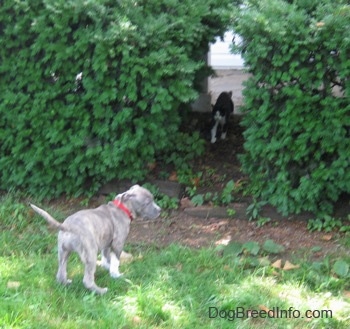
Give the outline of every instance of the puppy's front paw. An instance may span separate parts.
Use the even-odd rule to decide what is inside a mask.
[[[118,278],[124,275],[118,271],[119,272],[111,271],[110,274],[111,277],[114,278]]]
[[[97,261],[97,265],[104,268],[108,270],[110,269],[110,264],[108,262],[105,258],[103,258],[99,261]]]

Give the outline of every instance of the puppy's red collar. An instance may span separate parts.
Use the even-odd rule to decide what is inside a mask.
[[[113,204],[118,208],[124,212],[130,219],[132,222],[133,218],[132,213],[130,211],[120,200],[115,199],[114,201],[113,199]]]

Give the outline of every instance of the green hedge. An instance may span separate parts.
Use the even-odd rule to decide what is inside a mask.
[[[247,5],[241,8],[234,22],[234,29],[244,40],[234,49],[242,53],[248,69],[252,75],[247,82],[244,90],[245,112],[243,123],[245,129],[245,153],[241,158],[243,170],[250,176],[255,195],[276,206],[284,214],[306,211],[317,213],[332,213],[332,207],[341,194],[350,192],[350,22],[350,7],[347,0],[298,0],[294,1],[272,0],[246,1]]]
[[[203,56],[208,51],[208,43],[223,33],[228,25],[232,1],[207,0],[176,1],[170,0],[111,1],[105,0],[3,0],[0,9],[0,30],[2,45],[0,52],[0,180],[2,189],[22,188],[41,196],[56,196],[63,193],[74,194],[95,192],[102,183],[114,178],[127,178],[137,180],[144,178],[148,170],[147,164],[155,161],[176,162],[187,161],[201,152],[203,146],[197,134],[189,136],[180,132],[181,116],[181,104],[193,101],[198,95],[194,87],[197,78],[205,67]],[[82,81],[77,81],[76,76],[82,72]]]

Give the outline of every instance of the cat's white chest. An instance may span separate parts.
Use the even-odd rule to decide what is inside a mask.
[[[215,119],[216,123],[221,125],[222,127],[226,122],[226,121],[225,117],[219,115],[215,117]]]

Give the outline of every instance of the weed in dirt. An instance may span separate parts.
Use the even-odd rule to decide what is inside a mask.
[[[350,232],[350,220],[342,220],[328,215],[324,215],[320,217],[315,219],[310,219],[308,223],[308,229],[311,231],[318,231],[331,232],[337,230],[341,232]]]
[[[350,248],[350,232],[346,232],[346,234],[344,234],[344,236],[339,240],[340,244],[347,248]]]
[[[256,223],[257,227],[261,227],[265,225],[270,222],[271,222],[271,218],[267,217],[264,217],[260,215],[261,211],[261,209],[266,203],[261,201],[257,201],[255,198],[252,203],[248,206],[246,210],[246,214],[248,218],[249,221],[256,221]]]
[[[210,203],[217,206],[226,206],[230,204],[230,203],[234,201],[234,195],[236,188],[236,186],[233,180],[229,180],[224,186],[220,192],[215,192],[197,193],[197,186],[186,186],[186,193],[189,198],[190,197],[191,201],[194,206],[200,206],[206,203]],[[231,215],[232,217],[232,211],[230,211]]]
[[[140,245],[126,245],[128,251],[135,255],[132,262],[122,264],[123,277],[115,280],[104,270],[98,267],[95,280],[102,286],[110,288],[105,296],[98,296],[85,289],[82,283],[83,267],[77,255],[69,259],[68,272],[74,283],[67,287],[62,286],[55,282],[57,266],[56,234],[49,234],[41,218],[33,215],[29,207],[12,197],[11,202],[5,198],[0,201],[0,224],[2,229],[0,233],[0,328],[7,328],[156,328],[348,328],[350,305],[347,295],[349,288],[349,258],[329,259],[311,263],[301,259],[293,259],[294,269],[286,262],[280,266],[275,265],[281,254],[270,254],[279,246],[272,241],[261,245],[253,241],[243,244],[239,252],[220,252],[215,246],[196,250],[178,245],[171,245],[163,249],[156,246]],[[14,210],[17,205],[23,220],[18,226]],[[57,218],[62,218],[60,209],[56,209]]]

